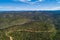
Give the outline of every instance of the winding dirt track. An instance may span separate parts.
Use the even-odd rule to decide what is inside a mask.
[[[6,36],[10,38],[10,40],[13,40],[13,37],[8,35],[6,32]]]
[[[25,32],[23,31],[28,32],[53,32],[54,30],[54,29],[47,31],[36,31],[30,30],[24,29],[26,30],[18,30],[16,31],[21,31]],[[12,32],[11,31],[7,33],[6,32],[6,36],[10,38],[10,40],[13,40],[13,37],[8,35],[8,33]]]
[[[31,30],[23,29],[25,30],[15,30],[17,31],[21,31],[25,32],[23,31],[28,32],[52,32],[56,29],[51,28],[53,29],[47,31],[43,31]],[[14,31],[9,31],[11,32],[6,33],[6,36],[10,38],[10,40],[13,40],[13,37],[8,35],[8,33],[12,32]],[[20,24],[24,24],[26,23],[22,23]]]

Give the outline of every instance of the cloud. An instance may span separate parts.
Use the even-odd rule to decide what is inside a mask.
[[[43,0],[37,0],[33,2],[33,0],[13,0],[15,1],[22,2],[26,3],[30,5],[35,5],[38,4],[36,5],[41,4],[39,3],[45,1]]]
[[[12,8],[14,7],[11,6],[0,6],[0,9]]]
[[[55,7],[52,9],[54,9],[57,10],[55,9],[60,10],[60,7]]]
[[[60,3],[60,1],[56,2],[59,3]]]
[[[25,2],[28,0],[19,0],[17,1]]]
[[[60,3],[60,0],[56,0],[57,3]]]
[[[41,2],[44,0],[39,0]]]
[[[0,6],[0,10],[2,7],[3,6]]]
[[[27,7],[21,8],[18,6],[19,7],[13,6],[0,6],[0,10],[3,11],[3,10],[8,11],[20,11],[25,10],[23,11],[29,10],[27,11],[31,10],[34,11],[34,10],[38,11],[39,10],[60,10],[60,7],[56,6],[58,7],[52,7],[48,8],[50,7],[42,8],[37,8],[39,7],[35,8],[29,8]]]
[[[16,1],[27,2],[32,2],[32,0],[13,0]],[[38,2],[42,2],[44,0],[37,0]]]
[[[26,1],[30,1],[32,0],[28,0]]]
[[[23,2],[32,1],[30,0],[13,0],[15,1],[19,1]]]
[[[57,7],[45,8],[42,10],[60,10],[60,7],[57,6]]]

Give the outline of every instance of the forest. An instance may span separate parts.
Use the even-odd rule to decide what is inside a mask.
[[[60,40],[60,11],[3,11],[5,12],[0,12],[0,40]]]

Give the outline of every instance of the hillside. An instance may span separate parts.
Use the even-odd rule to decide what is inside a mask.
[[[35,22],[27,23],[22,25],[16,25],[11,27],[3,30],[3,32],[5,32],[5,34],[7,37],[14,37],[14,38],[12,38],[13,40],[23,40],[24,39],[24,40],[34,40],[36,36],[36,40],[40,40],[41,39],[41,40],[47,40],[50,39],[51,40],[51,38],[55,36],[56,31],[53,24],[49,24],[47,25],[47,24],[45,24],[43,25],[43,24],[40,24],[43,22],[40,23],[39,21],[37,22],[34,21]],[[24,36],[25,34],[26,36]],[[44,35],[46,35],[45,37]],[[45,34],[43,35],[43,34]],[[20,36],[20,35],[22,35]],[[29,37],[29,36],[31,36]],[[47,38],[49,38],[47,39]],[[40,35],[41,35],[41,36]],[[21,37],[21,38],[20,38]],[[28,37],[28,38],[27,37]],[[41,37],[41,38],[40,38]],[[45,38],[45,39],[44,38]]]
[[[29,12],[0,12],[0,34],[1,36],[0,37],[1,40],[55,40],[55,39],[59,39],[56,36],[59,36],[57,35],[59,33],[57,32],[58,30],[57,30],[57,26],[58,24],[55,23],[58,23],[57,21],[58,21],[59,18],[57,17],[57,15],[56,16],[54,16],[55,15],[54,12],[51,12],[51,15],[50,12],[40,12],[40,11],[39,12],[36,12],[36,11],[31,12],[29,11]],[[55,17],[56,17],[56,18]],[[59,28],[59,27],[58,28]],[[57,34],[56,33],[57,33]],[[60,35],[60,34],[59,35]]]

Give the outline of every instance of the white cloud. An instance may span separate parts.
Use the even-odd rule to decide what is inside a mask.
[[[15,1],[19,1],[23,2],[32,1],[30,0],[13,0]]]
[[[60,6],[58,7],[59,6],[55,7],[49,7],[51,8],[48,7],[44,8],[42,7],[38,8],[40,7],[35,8],[23,7],[22,8],[18,6],[0,6],[0,10],[4,10],[13,11],[17,11],[21,10],[19,11],[23,10],[27,11],[25,10],[34,10],[32,11],[37,10],[37,11],[40,10],[60,10]]]
[[[29,1],[32,2],[32,0],[13,0],[16,1],[27,2]],[[39,2],[45,1],[43,0],[36,0]]]
[[[32,0],[28,0],[26,1],[30,1]]]
[[[19,0],[17,1],[25,2],[28,0]]]
[[[60,7],[52,7],[50,8],[43,8],[43,10],[60,10]]]
[[[38,4],[43,1],[45,0],[38,0],[33,2],[32,0],[15,0],[13,1],[18,1],[26,3],[32,5]]]
[[[41,2],[44,0],[39,0]]]

